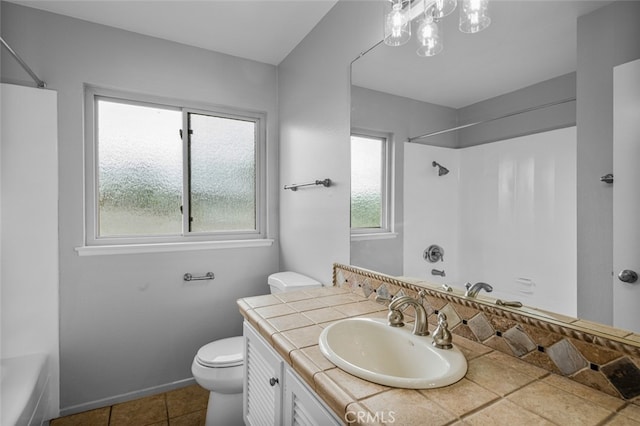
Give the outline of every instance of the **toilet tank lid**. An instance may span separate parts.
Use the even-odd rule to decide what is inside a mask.
[[[228,367],[242,365],[243,361],[244,341],[242,336],[236,336],[215,341],[202,346],[197,353],[197,359],[200,364],[209,367]]]
[[[268,284],[279,288],[282,290],[293,287],[297,288],[306,286],[313,287],[317,287],[321,285],[320,282],[307,276],[294,272],[287,271],[271,274],[268,278]]]

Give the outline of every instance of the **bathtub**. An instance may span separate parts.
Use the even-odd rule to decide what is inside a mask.
[[[5,426],[39,425],[48,423],[45,418],[50,398],[48,384],[50,377],[48,358],[46,354],[35,354],[17,357],[0,359],[1,388],[0,417],[0,425]]]

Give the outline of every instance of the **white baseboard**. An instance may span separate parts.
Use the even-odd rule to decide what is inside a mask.
[[[161,385],[148,388],[98,400],[63,408],[60,409],[60,416],[62,417],[99,408],[105,407],[120,403],[129,401],[143,397],[157,394],[185,387],[195,383],[195,379],[191,377],[191,378],[181,380]]]

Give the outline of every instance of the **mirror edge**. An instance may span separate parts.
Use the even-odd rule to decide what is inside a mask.
[[[333,286],[340,286],[339,270],[350,272],[367,278],[376,280],[415,292],[425,290],[429,296],[477,310],[484,313],[497,316],[520,323],[533,326],[565,337],[600,346],[636,357],[640,357],[640,335],[611,327],[552,313],[566,319],[570,318],[574,322],[569,322],[558,319],[548,318],[525,312],[521,312],[517,308],[501,307],[484,300],[455,295],[438,288],[422,286],[388,275],[359,267],[334,263],[333,268]],[[604,330],[611,330],[610,334]]]

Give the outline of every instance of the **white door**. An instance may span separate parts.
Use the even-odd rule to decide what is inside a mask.
[[[640,60],[636,60],[614,68],[614,138],[613,159],[614,163],[613,210],[613,299],[614,303],[613,320],[615,327],[640,332],[640,280],[634,280],[634,274],[640,274]]]

